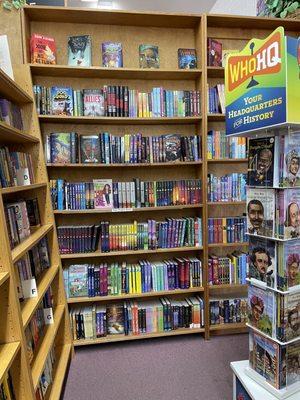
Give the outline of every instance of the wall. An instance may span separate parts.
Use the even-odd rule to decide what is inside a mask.
[[[216,14],[231,14],[251,16],[255,16],[256,14],[256,0],[217,0],[215,4],[214,4],[209,12],[209,13]]]

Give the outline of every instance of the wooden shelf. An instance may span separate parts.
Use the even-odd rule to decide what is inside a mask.
[[[210,331],[221,331],[228,330],[243,329],[247,329],[246,323],[226,323],[228,324],[224,324],[210,325]]]
[[[141,118],[119,117],[101,117],[79,116],[50,115],[39,115],[39,119],[41,123],[61,123],[92,124],[127,125],[150,125],[173,124],[195,124],[201,121],[201,117],[169,117],[147,118]]]
[[[194,204],[192,205],[188,205],[168,206],[146,207],[137,208],[123,209],[117,209],[117,211],[109,210],[96,209],[80,210],[54,210],[54,214],[62,215],[83,214],[99,214],[97,213],[104,214],[110,213],[115,214],[115,213],[138,212],[157,211],[174,210],[178,210],[187,209],[200,208],[204,206],[201,204]]]
[[[20,342],[12,342],[6,344],[0,345],[0,384],[1,384],[6,374],[9,370],[20,348],[21,344]]]
[[[222,285],[208,285],[209,290],[214,291],[231,290],[245,290],[249,287],[248,286],[247,284],[224,284]]]
[[[49,232],[53,229],[53,225],[51,224],[48,224],[44,225],[39,228],[21,243],[18,245],[11,251],[12,255],[12,259],[13,263],[17,262],[22,256],[36,244]]]
[[[207,66],[207,77],[210,78],[224,78],[225,70],[223,67],[221,67]]]
[[[223,114],[214,114],[210,113],[212,114],[207,114],[207,117],[208,121],[212,121],[215,122],[220,121],[224,121],[225,123],[225,115]]]
[[[248,159],[246,158],[238,158],[236,159],[225,158],[221,159],[208,159],[207,162],[210,163],[242,163],[248,163]]]
[[[88,258],[97,257],[105,257],[120,256],[144,254],[168,253],[174,252],[178,252],[199,251],[203,249],[202,245],[201,247],[187,247],[167,248],[151,250],[150,249],[146,250],[133,250],[117,251],[113,251],[105,253],[98,252],[84,253],[61,254],[61,258],[64,259]]]
[[[231,205],[229,206],[234,205],[245,205],[246,203],[246,201],[227,201],[229,202],[223,201],[219,201],[221,202],[207,202],[208,207],[209,206],[216,205],[222,205],[220,206],[227,205]]]
[[[47,187],[47,183],[38,183],[34,184],[28,185],[9,187],[0,189],[0,194],[4,195],[7,194],[22,192],[26,191],[33,190],[41,188],[45,188]]]
[[[191,329],[187,328],[185,329],[178,329],[173,331],[154,333],[147,333],[139,335],[112,335],[101,338],[94,339],[88,340],[74,340],[74,346],[82,346],[87,345],[102,344],[114,342],[118,342],[134,340],[145,339],[149,339],[159,337],[164,337],[180,335],[199,333],[204,333],[205,329],[203,328],[195,328]]]
[[[42,278],[37,284],[37,288],[38,296],[32,298],[26,299],[24,305],[21,305],[21,310],[23,325],[24,330],[30,321],[36,309],[42,300],[45,293],[51,284],[56,275],[58,271],[59,265],[52,265],[49,269],[44,271]]]
[[[210,248],[227,247],[234,247],[243,246],[247,246],[250,244],[247,242],[236,242],[234,243],[212,243],[208,244],[209,249]]]
[[[4,71],[0,69],[0,96],[9,100],[16,103],[32,103],[33,101],[31,97],[22,89],[20,85],[19,85],[8,76]]]
[[[130,164],[126,163],[110,164],[98,164],[94,163],[88,164],[79,163],[75,164],[47,164],[47,168],[76,168],[74,169],[81,168],[142,168],[169,167],[194,166],[201,165],[203,161],[184,161],[180,162],[171,162],[149,163],[140,163]]]
[[[24,9],[25,14],[31,21],[50,22],[75,23],[84,24],[116,25],[149,27],[178,28],[197,28],[201,20],[201,16],[193,14],[173,13],[141,12],[133,11],[135,12],[116,10],[106,10],[79,8],[72,7],[64,8],[60,7],[30,6],[25,6]]]
[[[32,375],[34,390],[38,387],[39,379],[43,371],[47,357],[52,346],[54,342],[56,335],[58,329],[63,316],[65,310],[63,305],[58,305],[54,313],[54,324],[48,325],[45,333],[39,348],[38,354],[36,355],[32,365]]]
[[[127,299],[143,298],[150,297],[156,297],[173,295],[182,294],[187,294],[203,292],[205,288],[201,287],[197,287],[193,288],[185,289],[180,289],[165,291],[153,292],[149,292],[136,294],[132,294],[112,295],[106,296],[84,297],[68,298],[67,301],[69,304],[73,304],[89,302],[108,302],[114,300],[119,300],[121,301]]]
[[[0,121],[0,138],[1,144],[22,143],[26,143],[24,144],[30,143],[34,144],[35,143],[39,143],[39,139],[31,135],[9,125],[2,121]]]
[[[66,376],[68,366],[71,354],[72,346],[69,344],[65,344],[63,347],[58,361],[56,361],[57,365],[56,364],[55,371],[54,380],[51,386],[51,392],[50,390],[49,400],[56,400],[60,398],[65,376]]]
[[[201,70],[197,69],[174,69],[176,70],[168,69],[152,69],[130,68],[108,68],[96,66],[86,67],[81,67],[62,65],[29,64],[33,75],[38,76],[58,77],[79,78],[118,79],[164,80],[195,80],[201,76]]]
[[[5,283],[8,279],[10,275],[9,276],[9,272],[0,272],[0,286]]]

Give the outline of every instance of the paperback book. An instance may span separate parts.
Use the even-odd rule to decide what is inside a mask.
[[[139,62],[140,68],[159,68],[160,64],[159,55],[159,50],[158,46],[145,44],[141,44],[139,47]]]
[[[113,205],[112,188],[112,180],[110,179],[95,179],[93,180],[94,188],[94,203],[95,209],[112,209]]]
[[[80,135],[80,155],[81,163],[99,163],[100,161],[99,135]]]
[[[84,116],[103,116],[105,115],[104,110],[104,102],[103,91],[99,89],[84,89],[83,93],[84,111]]]
[[[275,193],[274,189],[252,188],[248,188],[247,193],[247,229],[248,233],[258,235],[269,237],[274,237],[275,219]]]
[[[300,235],[300,188],[296,189],[289,188],[282,190],[277,190],[276,195],[276,234],[279,238],[288,239],[297,239]]]
[[[276,254],[276,242],[272,240],[267,239],[258,237],[250,236],[249,239],[249,271],[248,276],[251,280],[255,280],[261,282],[270,287],[276,287],[276,267],[277,263]]]
[[[300,186],[300,132],[294,132],[291,134],[283,136],[277,139],[280,141],[280,148],[279,152],[280,158],[280,182],[283,187],[296,187]]]
[[[222,65],[222,43],[214,39],[210,38],[208,38],[207,55],[208,66],[221,67]]]
[[[64,87],[52,87],[51,90],[51,110],[53,115],[69,115],[69,116],[73,115],[73,93],[72,88]]]
[[[54,38],[45,36],[38,34],[34,33],[31,37],[30,41],[31,63],[52,64],[56,64],[56,46]]]
[[[248,290],[248,312],[249,322],[252,327],[256,328],[271,337],[275,337],[276,331],[276,308],[274,292],[269,289],[264,289],[253,285],[249,285]]]
[[[114,68],[118,68],[123,67],[123,60],[122,43],[116,42],[103,42],[102,45],[102,63],[103,67]]]
[[[83,35],[79,36],[70,36],[68,39],[68,66],[74,66],[91,67],[91,37],[88,35]]]
[[[279,290],[286,291],[292,288],[296,289],[300,288],[300,244],[298,240],[296,241],[289,241],[278,244],[278,264],[277,281],[277,285]]]
[[[196,50],[194,49],[179,48],[178,51],[178,68],[181,69],[196,69],[197,67],[197,57]]]
[[[249,146],[248,169],[248,186],[273,187],[274,163],[274,145],[275,141],[273,137],[270,138],[265,138],[253,139],[249,140]]]
[[[277,322],[277,338],[282,341],[286,342],[296,338],[300,338],[300,293],[291,293],[287,295],[279,295],[278,303],[278,307],[280,311]]]

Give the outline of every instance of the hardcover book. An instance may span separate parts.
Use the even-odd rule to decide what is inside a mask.
[[[124,314],[123,305],[121,304],[109,304],[107,307],[107,314],[106,318],[107,324],[107,333],[112,335],[117,334],[124,334]]]
[[[221,67],[222,63],[222,43],[214,39],[210,38],[208,38],[208,46],[207,50],[208,54],[207,55],[208,66],[210,66]]]
[[[153,45],[141,44],[139,47],[139,62],[140,68],[159,68],[159,50],[158,46]]]
[[[97,135],[80,135],[80,145],[81,163],[99,163],[100,161],[100,153],[99,140],[99,136]]]
[[[248,185],[251,186],[273,187],[274,163],[274,143],[275,141],[273,137],[270,138],[265,138],[253,139],[249,140],[249,146],[248,169]]]
[[[275,206],[275,193],[274,189],[256,188],[248,188],[247,193],[247,232],[251,234],[255,234],[270,237],[274,237]]]
[[[88,296],[87,273],[87,267],[89,267],[85,264],[81,264],[77,265],[69,265],[68,282],[69,296],[72,297],[83,297]]]
[[[102,63],[103,67],[114,68],[124,67],[123,66],[123,60],[122,43],[116,42],[103,42],[102,45]]]
[[[94,205],[95,209],[111,209],[113,208],[112,187],[112,180],[110,179],[95,179],[93,180],[94,190]]]
[[[67,115],[72,116],[73,114],[73,92],[72,88],[64,87],[52,87],[51,90],[51,106],[52,114],[55,115]]]
[[[277,284],[279,290],[286,291],[290,288],[295,287],[300,285],[300,244],[298,240],[296,241],[289,241],[282,243],[278,243],[278,261]]]
[[[103,116],[105,115],[104,106],[104,100],[103,91],[100,89],[84,89],[83,93],[84,103],[84,116]]]
[[[50,137],[51,146],[50,147],[50,152],[51,150],[50,157],[50,162],[56,164],[60,164],[71,163],[71,137],[70,133],[52,133]]]
[[[195,49],[191,49],[179,48],[178,51],[178,68],[181,69],[196,69],[197,67],[197,58],[196,51]]]
[[[83,35],[79,36],[70,36],[68,39],[68,66],[82,66],[87,67],[91,66],[91,37],[88,35]]]
[[[270,290],[257,287],[253,285],[249,285],[248,290],[248,313],[249,321],[250,325],[259,330],[272,337],[275,335],[275,319],[276,313],[274,293]]]
[[[38,34],[32,34],[30,41],[31,59],[31,63],[52,64],[56,64],[56,46],[54,38],[45,36]]]
[[[257,280],[264,283],[268,286],[272,287],[276,287],[276,248],[275,241],[263,238],[250,236],[249,239],[249,270],[248,277],[251,279]]]
[[[165,158],[166,162],[175,161],[180,161],[181,157],[182,157],[181,146],[181,139],[180,135],[176,134],[168,134],[170,135],[165,135],[164,139],[165,151]]]

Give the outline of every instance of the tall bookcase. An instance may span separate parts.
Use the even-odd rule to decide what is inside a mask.
[[[237,249],[247,251],[247,243],[237,244],[208,244],[207,229],[208,218],[243,215],[245,202],[225,203],[207,203],[207,174],[211,172],[220,175],[233,172],[247,172],[247,159],[207,160],[207,130],[225,130],[225,116],[221,114],[207,114],[207,84],[215,84],[224,81],[224,69],[220,67],[207,67],[207,37],[214,38],[222,42],[224,49],[241,49],[251,37],[264,37],[280,23],[277,19],[256,18],[221,15],[205,15],[171,14],[118,11],[104,11],[87,9],[28,6],[22,11],[22,27],[24,62],[29,65],[33,83],[48,86],[70,86],[76,89],[100,87],[104,85],[126,85],[134,89],[148,90],[158,85],[168,89],[197,89],[201,91],[201,117],[167,118],[76,117],[44,115],[38,116],[42,134],[74,131],[80,134],[89,134],[107,131],[114,134],[141,132],[145,135],[157,135],[176,132],[188,135],[198,134],[202,139],[202,162],[124,165],[47,165],[49,178],[63,178],[70,181],[86,181],[95,178],[110,178],[114,180],[125,181],[135,177],[151,179],[198,178],[202,179],[202,205],[194,207],[181,206],[140,209],[130,212],[101,214],[95,210],[72,212],[54,211],[57,224],[91,224],[104,218],[114,223],[130,222],[134,219],[144,221],[150,218],[162,219],[166,217],[201,216],[203,224],[203,248],[160,249],[155,251],[133,251],[62,255],[63,268],[78,262],[137,261],[141,256],[153,261],[180,255],[201,257],[204,272],[202,288],[148,294],[68,299],[70,309],[76,304],[86,305],[95,302],[106,303],[131,298],[152,298],[160,296],[183,297],[195,292],[205,299],[205,329],[177,331],[161,334],[146,334],[136,337],[118,337],[76,342],[75,345],[91,344],[177,334],[196,333],[209,338],[211,334],[238,333],[247,331],[245,324],[228,324],[209,326],[209,298],[247,297],[247,285],[231,285],[209,286],[207,268],[209,254],[224,255]],[[57,47],[57,65],[46,65],[30,64],[29,40],[32,33],[39,33],[54,37]],[[92,38],[92,67],[67,67],[67,36],[89,34]],[[124,68],[114,69],[99,67],[102,63],[100,48],[102,41],[122,41]],[[160,69],[140,69],[138,63],[138,46],[142,43],[159,45]],[[199,58],[197,70],[179,70],[177,63],[177,48],[196,48]],[[287,30],[296,33],[298,28],[298,21],[280,20]]]
[[[32,95],[32,83],[28,66],[24,66],[16,71],[22,82],[22,87],[9,78],[4,72],[0,71],[0,96],[18,104],[22,110],[24,130],[20,131],[0,121],[0,143],[13,151],[23,151],[31,154],[33,165],[35,180],[34,184],[23,186],[17,186],[0,189],[0,216],[1,226],[0,257],[0,381],[2,382],[7,371],[11,372],[16,399],[35,399],[35,392],[44,369],[47,357],[53,345],[55,346],[55,355],[56,361],[54,365],[53,382],[47,393],[48,399],[55,399],[59,398],[68,364],[72,353],[72,345],[67,307],[64,291],[62,269],[59,253],[53,212],[51,207],[48,180],[38,122]],[[15,263],[19,260],[41,239],[47,235],[51,257],[51,267],[44,271],[37,283],[37,297],[28,298],[20,304],[17,291],[17,283]],[[41,221],[40,226],[27,238],[11,251],[4,208],[5,202],[35,197],[38,201]],[[51,284],[53,295],[53,324],[47,325],[36,349],[31,364],[28,357],[25,330],[38,307],[42,301],[44,295]]]

